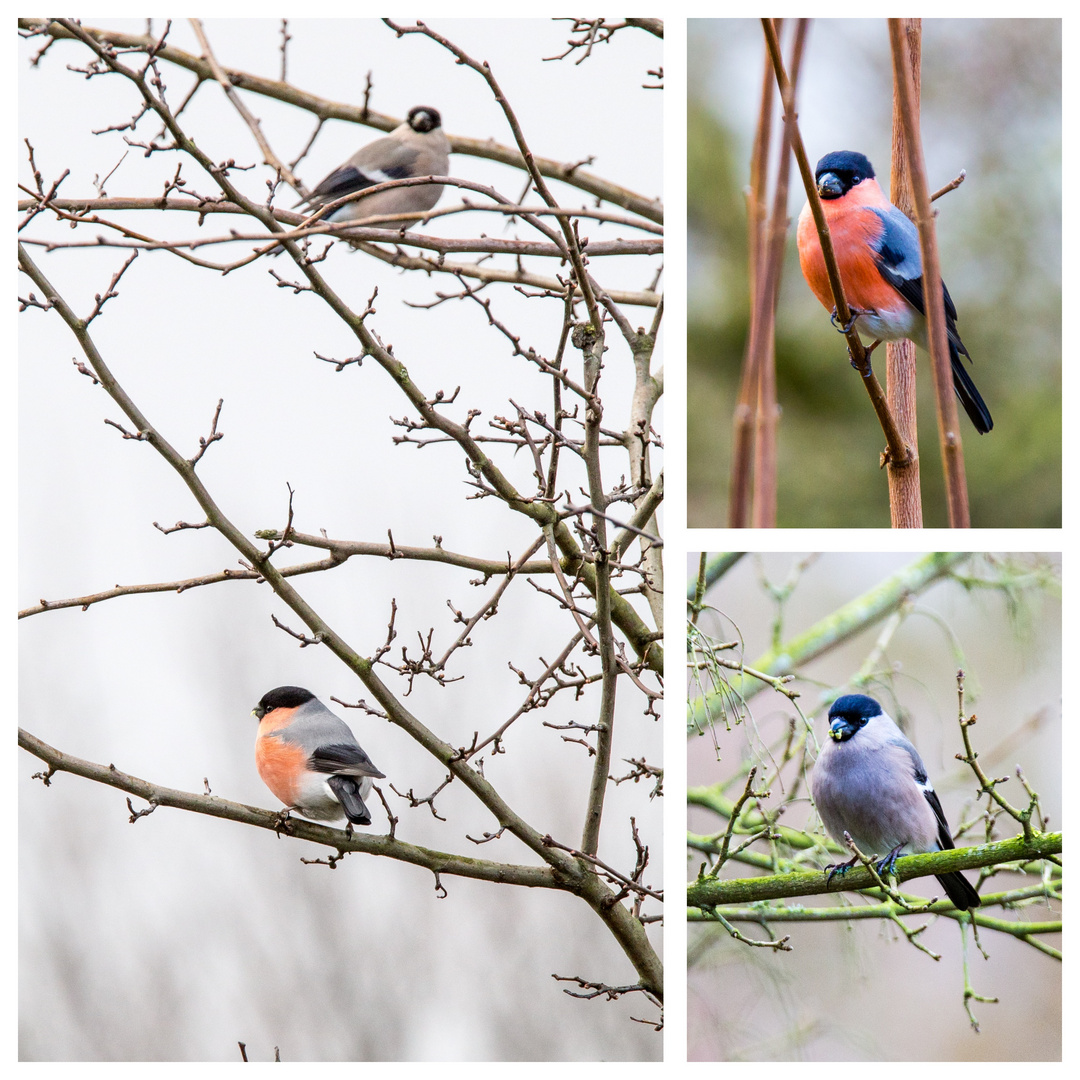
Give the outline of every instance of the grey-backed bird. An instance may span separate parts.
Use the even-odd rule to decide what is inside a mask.
[[[925,853],[955,848],[940,802],[917,751],[875,699],[858,694],[841,696],[830,708],[828,738],[813,769],[811,788],[817,810],[829,834],[842,845],[846,830],[862,853],[880,856],[879,871],[888,873],[900,854]],[[981,905],[977,891],[960,872],[952,872],[936,876],[949,898],[958,909],[967,910]],[[857,861],[853,860],[831,870],[843,872]]]
[[[345,196],[388,181],[432,175],[448,176],[450,144],[441,126],[441,114],[433,107],[419,106],[410,110],[406,120],[387,135],[364,146],[318,184],[307,201],[316,208]],[[347,203],[329,215],[328,221],[355,221],[378,215],[413,213],[423,214],[435,206],[443,190],[441,184],[424,184],[394,188]]]
[[[253,711],[259,722],[256,744],[256,763],[260,776],[276,797],[290,809],[317,821],[331,821],[346,817],[353,824],[369,825],[372,819],[364,801],[370,792],[374,778],[385,777],[360,746],[348,725],[328,709],[309,690],[294,686],[280,686],[264,694]]]

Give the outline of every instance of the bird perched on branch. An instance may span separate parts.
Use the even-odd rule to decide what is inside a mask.
[[[855,317],[855,326],[879,341],[911,340],[928,350],[927,324],[918,233],[914,223],[885,197],[869,160],[859,152],[841,151],[828,154],[817,163],[816,174],[817,188],[831,236],[845,298]],[[961,354],[971,359],[956,330],[956,308],[943,282],[947,336],[955,393],[979,434],[992,430],[993,422],[988,409],[961,360]],[[811,289],[827,310],[835,310],[828,275],[809,202],[798,219],[797,240],[801,269]]]
[[[259,721],[255,750],[257,770],[269,789],[288,808],[317,821],[332,821],[345,817],[353,824],[370,825],[371,816],[363,800],[370,794],[373,778],[384,778],[360,746],[350,728],[306,689],[294,686],[280,686],[266,693],[252,711]]]
[[[814,767],[810,786],[817,809],[828,833],[843,845],[846,831],[862,853],[883,856],[877,864],[880,873],[890,872],[899,854],[919,854],[955,848],[940,802],[917,751],[875,699],[858,694],[839,697],[829,711],[829,737]],[[959,871],[936,876],[949,898],[960,911],[980,906],[979,894]],[[858,859],[831,868],[830,876],[847,871]]]
[[[320,182],[306,201],[317,208],[345,196],[388,181],[432,175],[448,176],[450,145],[442,129],[440,113],[435,108],[419,106],[410,110],[406,120],[387,135],[366,145]],[[434,207],[443,192],[442,184],[426,184],[392,188],[346,204],[330,214],[328,221],[354,221],[381,215],[413,213],[422,214]]]

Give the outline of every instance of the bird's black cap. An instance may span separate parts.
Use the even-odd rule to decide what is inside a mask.
[[[836,151],[826,155],[819,160],[816,168],[815,179],[819,179],[825,172],[831,172],[845,178],[850,178],[851,184],[856,184],[862,180],[876,177],[872,164],[862,153],[847,151]]]
[[[297,686],[281,686],[275,688],[263,695],[254,711],[255,715],[261,719],[266,713],[278,708],[295,708],[315,699],[315,695],[308,690]]]
[[[836,716],[843,716],[848,718],[865,720],[882,714],[882,709],[879,703],[874,699],[865,695],[852,694],[842,696],[835,701],[830,709],[829,716],[830,720]]]

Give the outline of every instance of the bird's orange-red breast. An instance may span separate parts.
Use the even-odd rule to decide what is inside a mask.
[[[371,789],[372,779],[384,777],[360,746],[348,725],[328,709],[307,689],[283,685],[265,694],[253,711],[259,722],[255,751],[257,770],[269,789],[285,806],[316,820],[336,820],[344,816],[352,823],[366,825],[372,821],[364,801]]]
[[[846,300],[856,318],[856,327],[880,341],[910,339],[924,349],[928,348],[921,257],[915,224],[888,200],[876,180],[872,165],[864,155],[849,151],[829,153],[817,163],[816,184],[829,229]],[[954,302],[942,284],[954,388],[958,398],[978,432],[987,433],[994,423],[960,356],[970,357],[958,334]],[[797,242],[802,273],[817,298],[829,311],[835,308],[814,219],[808,202],[798,218]]]

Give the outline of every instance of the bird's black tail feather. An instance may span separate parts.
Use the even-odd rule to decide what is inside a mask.
[[[950,900],[958,910],[967,910],[980,906],[981,902],[979,895],[965,876],[958,872],[954,872],[942,875],[937,875],[937,879]]]
[[[359,783],[354,777],[345,775],[333,775],[326,780],[341,804],[347,818],[352,823],[366,826],[371,823],[370,813],[362,800]]]
[[[989,432],[993,427],[993,421],[987,406],[966,369],[962,359],[955,347],[951,346],[950,351],[954,387],[957,397],[978,432],[982,434]]]

